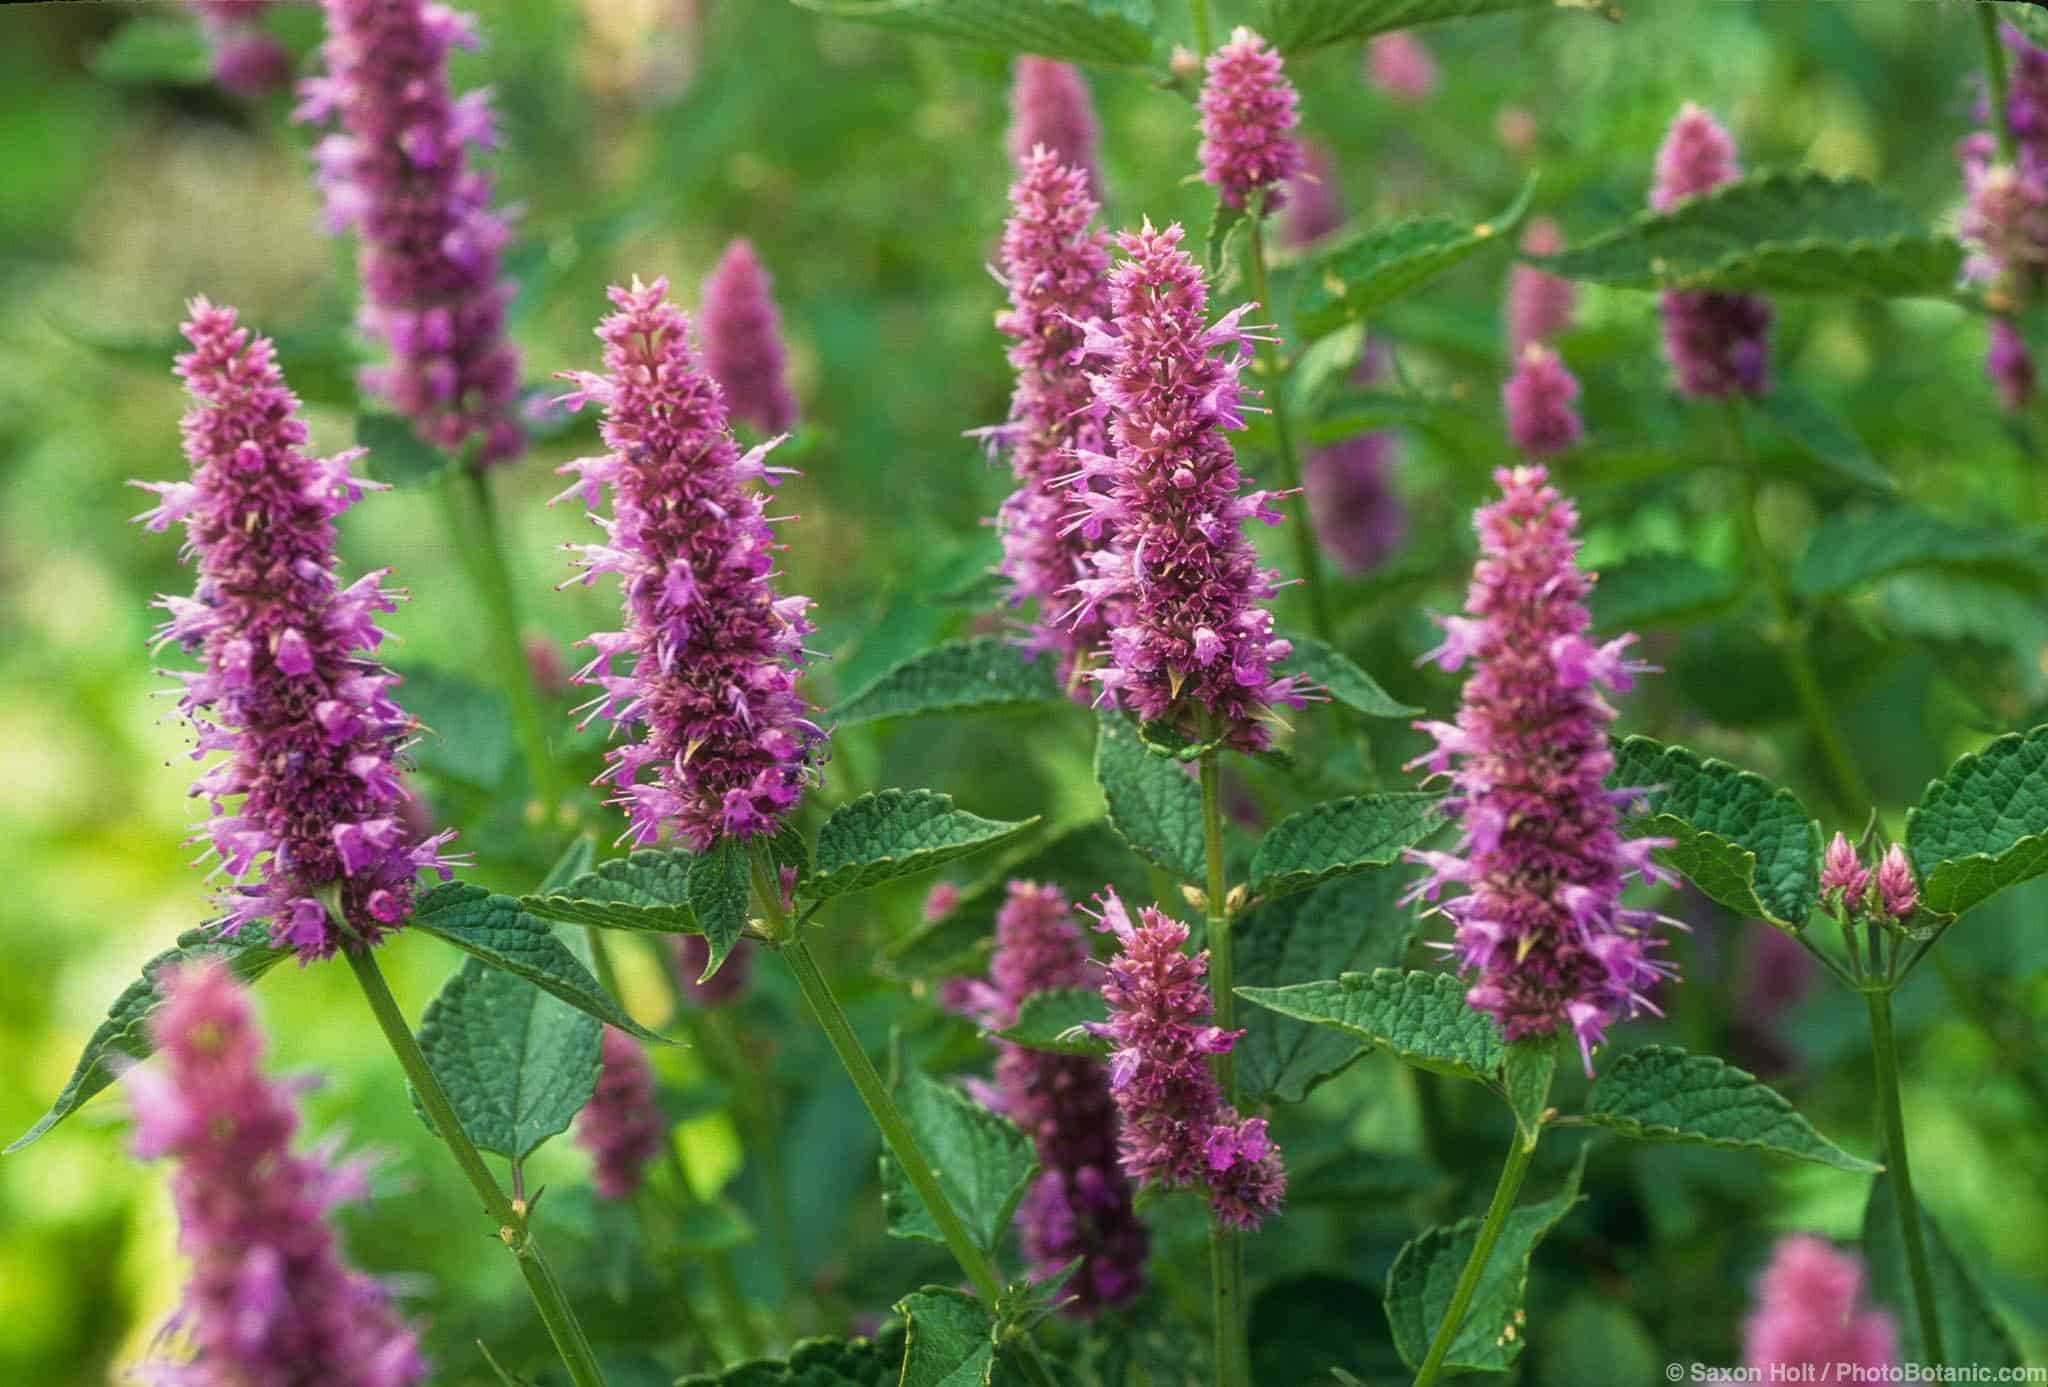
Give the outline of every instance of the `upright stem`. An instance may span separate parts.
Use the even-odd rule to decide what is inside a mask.
[[[1323,578],[1320,555],[1302,486],[1302,468],[1293,437],[1288,382],[1276,341],[1260,341],[1257,353],[1266,383],[1266,402],[1274,427],[1282,488],[1286,493],[1296,568],[1306,587],[1313,635],[1326,642],[1332,638],[1333,625]],[[1247,259],[1251,293],[1263,311],[1272,312],[1260,219],[1254,217],[1249,224]]]
[[[1993,5],[1979,2],[1975,7],[1980,27],[1984,57],[1987,105],[2002,161],[2010,165],[2016,161],[2014,138],[2007,114],[2007,94],[2008,88],[2004,49],[1998,33],[1999,20]]]
[[[1919,1213],[1912,1183],[1902,1114],[1896,1047],[1889,989],[1871,988],[1865,991],[1871,1029],[1877,1081],[1878,1116],[1883,1134],[1886,1164],[1893,1178],[1895,1204],[1912,1287],[1924,1360],[1937,1365],[1946,1361]]]
[[[497,1227],[497,1236],[514,1256],[549,1335],[575,1387],[604,1387],[604,1379],[590,1344],[567,1299],[532,1236],[525,1208],[508,1198],[465,1133],[446,1094],[418,1046],[369,949],[343,950],[372,1012],[427,1113]]]
[[[1205,58],[1212,50],[1214,46],[1208,0],[1190,0],[1190,9],[1196,43],[1201,56]]]
[[[1525,1137],[1518,1129],[1473,1249],[1460,1275],[1444,1317],[1436,1331],[1424,1361],[1414,1381],[1414,1387],[1432,1387],[1438,1377],[1462,1323],[1527,1172],[1537,1144],[1534,1136]]]
[[[1223,851],[1219,780],[1219,753],[1212,749],[1201,756],[1199,765],[1205,848],[1205,915],[1211,989],[1216,1025],[1226,1032],[1235,1030],[1234,968]],[[1250,1387],[1246,1321],[1247,1310],[1244,1286],[1242,1232],[1211,1212],[1209,1232],[1212,1286],[1214,1381],[1217,1387]],[[1225,1101],[1234,1109],[1238,1098],[1235,1055],[1227,1050],[1211,1057],[1214,1072]]]

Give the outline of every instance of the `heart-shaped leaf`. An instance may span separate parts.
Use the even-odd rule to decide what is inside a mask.
[[[1489,1017],[1465,1004],[1466,985],[1452,974],[1380,968],[1369,973],[1349,972],[1339,978],[1280,987],[1240,987],[1234,991],[1247,1001],[1310,1024],[1333,1027],[1385,1049],[1407,1064],[1452,1076],[1488,1083],[1497,1082],[1505,1052],[1499,1029]]]
[[[894,665],[834,709],[828,720],[840,726],[925,714],[1019,712],[1060,706],[1066,702],[1058,685],[1054,663],[1048,658],[1027,659],[1014,643],[993,635],[944,642]]]
[[[1908,851],[1921,879],[1921,906],[1938,915],[1957,916],[1999,891],[2048,871],[2048,725],[1996,739],[1979,752],[1960,758],[1941,779],[1931,783],[1918,806],[1908,811],[1906,837]]]
[[[949,861],[999,845],[1028,831],[1039,819],[1014,822],[993,821],[956,809],[950,796],[928,790],[891,789],[867,794],[835,810],[818,835],[813,873],[798,885],[801,896],[820,901],[872,888],[887,881],[931,871]]]

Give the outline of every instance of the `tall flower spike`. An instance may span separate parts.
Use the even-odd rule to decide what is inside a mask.
[[[647,1164],[659,1150],[665,1135],[665,1123],[658,1106],[652,1068],[638,1041],[619,1029],[607,1025],[602,1032],[600,1068],[596,1088],[575,1121],[574,1140],[593,1157],[593,1184],[599,1196],[610,1201],[628,1198],[642,1186]]]
[[[304,961],[328,956],[347,941],[321,898],[333,892],[356,941],[370,945],[409,916],[418,871],[449,871],[441,850],[453,833],[419,837],[404,822],[408,797],[396,771],[416,724],[388,695],[397,681],[373,656],[383,634],[374,622],[401,595],[380,586],[389,570],[370,573],[344,589],[336,582],[334,519],[375,485],[350,471],[362,449],[316,459],[304,451],[307,434],[269,342],[238,326],[236,311],[199,298],[181,329],[192,349],[175,360],[193,402],[180,423],[190,480],[142,485],[161,499],[142,519],[152,531],[182,520],[199,577],[193,597],[159,599],[168,616],[157,637],[201,658],[202,670],[177,676],[185,684],[180,706],[198,733],[194,758],[226,752],[193,786],[213,808],[201,832],[231,885],[223,892],[224,934],[267,918],[272,944],[296,949]]]
[[[597,689],[584,722],[602,716],[641,739],[611,748],[600,780],[629,813],[629,838],[646,845],[671,825],[700,853],[722,836],[742,840],[773,829],[814,781],[824,739],[794,689],[810,603],[804,596],[777,597],[770,581],[776,547],[758,487],[789,471],[764,462],[773,441],[742,454],[728,431],[722,394],[690,350],[687,317],[666,299],[667,281],[635,282],[609,289],[613,312],[598,327],[608,374],[563,372],[577,387],[561,400],[571,410],[595,400],[606,409],[601,433],[610,453],[564,464],[579,480],[557,499],[578,495],[595,510],[609,486],[613,515],[596,518],[606,542],[580,547],[584,582],[610,572],[621,576],[625,629],[593,634],[585,643],[596,653],[575,679]],[[628,672],[613,669],[620,658],[631,659]]]
[[[1251,1229],[1279,1208],[1286,1184],[1279,1151],[1267,1134],[1264,1119],[1244,1119],[1224,1102],[1206,1059],[1229,1051],[1243,1032],[1226,1032],[1210,1024],[1211,1000],[1204,982],[1209,954],[1186,955],[1187,926],[1151,907],[1141,908],[1136,922],[1112,889],[1098,897],[1100,930],[1114,934],[1120,946],[1101,988],[1110,1014],[1098,1027],[1113,1043],[1110,1065],[1112,1090],[1123,1121],[1120,1143],[1124,1168],[1138,1182],[1168,1189],[1204,1189],[1216,1216],[1237,1227]]]
[[[1082,1316],[1129,1301],[1142,1290],[1149,1238],[1134,1212],[1130,1184],[1118,1161],[1116,1108],[1105,1066],[1089,1057],[1051,1054],[1003,1042],[999,1047],[992,1106],[1017,1122],[1034,1141],[1042,1170],[1017,1211],[1020,1240],[1037,1276],[1053,1276],[1079,1257],[1081,1264],[1063,1286],[1070,1312]],[[1012,880],[996,919],[996,944],[986,982],[974,984],[965,999],[969,1012],[988,1031],[1012,1026],[1024,1000],[1046,989],[1087,987],[1093,981],[1088,951],[1065,894],[1054,887]]]
[[[1107,639],[1112,604],[1072,617],[1069,590],[1090,571],[1090,555],[1104,544],[1106,523],[1098,519],[1071,529],[1063,523],[1072,503],[1068,480],[1074,451],[1106,452],[1103,414],[1088,380],[1084,325],[1109,313],[1107,237],[1091,225],[1096,211],[1082,169],[1062,163],[1054,151],[1041,145],[1028,154],[1010,192],[1012,207],[1001,245],[1001,273],[1011,304],[995,323],[1012,341],[1006,356],[1017,374],[1008,422],[987,435],[1006,451],[1018,484],[996,516],[1011,601],[1037,603],[1026,649],[1056,653],[1063,682],[1079,697],[1085,696],[1077,673],[1089,654]]]
[[[1769,389],[1768,334],[1774,318],[1769,303],[1754,295],[1708,291],[1666,290],[1659,297],[1666,357],[1679,393],[1690,398],[1726,398],[1739,394],[1759,396]],[[1673,122],[1657,154],[1655,179],[1649,198],[1652,209],[1662,213],[1739,176],[1733,141],[1709,112],[1688,102]]]
[[[1103,690],[1144,720],[1168,719],[1186,735],[1259,751],[1269,743],[1263,719],[1275,704],[1303,706],[1302,680],[1274,673],[1292,646],[1274,636],[1271,614],[1260,604],[1273,595],[1278,574],[1262,569],[1241,525],[1253,517],[1275,525],[1281,518],[1268,491],[1240,492],[1241,478],[1224,430],[1242,428],[1238,377],[1251,351],[1238,319],[1254,305],[1242,305],[1209,325],[1203,274],[1179,246],[1184,232],[1177,224],[1158,232],[1148,223],[1118,238],[1125,257],[1111,273],[1112,324],[1090,332],[1087,345],[1104,363],[1092,386],[1110,415],[1111,455],[1077,450],[1074,527],[1105,519],[1114,527],[1111,549],[1093,556],[1097,575],[1076,585],[1083,621],[1106,601],[1123,603],[1107,645],[1111,664],[1092,673]],[[1110,481],[1107,493],[1089,489],[1097,477]]]
[[[1265,190],[1264,210],[1274,212],[1285,204],[1284,184],[1301,169],[1301,148],[1290,132],[1298,125],[1298,95],[1283,71],[1280,54],[1249,28],[1239,26],[1228,43],[1207,58],[1205,83],[1199,96],[1202,178],[1217,188],[1220,201],[1233,208],[1244,208],[1251,193]]]
[[[1404,30],[1374,36],[1367,45],[1366,78],[1376,90],[1404,104],[1417,105],[1427,102],[1435,92],[1438,81],[1438,70],[1434,57],[1421,39]]]
[[[451,49],[478,46],[473,20],[432,0],[324,0],[326,74],[303,82],[298,119],[337,122],[340,130],[321,139],[314,150],[330,231],[357,230],[364,305],[358,319],[366,334],[384,345],[390,361],[363,371],[364,388],[413,421],[423,440],[450,452],[474,446],[477,466],[508,461],[525,446],[517,415],[518,358],[505,333],[504,317],[513,286],[500,274],[500,253],[510,234],[506,223],[491,207],[491,180],[471,163],[472,152],[495,144],[488,90],[453,96],[446,67]]]
[[[279,42],[262,29],[263,14],[272,7],[274,0],[185,0],[195,12],[210,47],[213,78],[222,89],[243,100],[255,101],[283,87],[291,77],[291,56]]]
[[[1842,1253],[1820,1238],[1793,1234],[1777,1241],[1770,1263],[1757,1282],[1754,1311],[1743,1322],[1745,1364],[1763,1380],[1826,1380],[1847,1365],[1875,1372],[1898,1365],[1897,1333],[1889,1314],[1862,1305],[1863,1267],[1853,1255]],[[1789,1370],[1817,1371],[1822,1375],[1808,1378]]]
[[[796,422],[796,407],[786,382],[786,362],[778,313],[770,294],[770,281],[747,239],[738,237],[730,243],[701,288],[700,318],[705,368],[724,391],[728,415],[771,435],[787,432]]]
[[[1575,405],[1580,393],[1580,386],[1554,349],[1533,341],[1522,349],[1514,371],[1504,384],[1502,395],[1509,436],[1514,446],[1530,458],[1544,458],[1576,445],[1584,433]]]
[[[1099,128],[1085,79],[1074,66],[1056,60],[1026,55],[1016,59],[1010,91],[1011,120],[1005,139],[1010,159],[1021,175],[1039,146],[1051,151],[1060,165],[1082,171],[1089,199],[1100,201]]]
[[[1509,1042],[1570,1026],[1589,1072],[1606,1027],[1623,1014],[1655,1009],[1645,993],[1675,970],[1652,957],[1660,916],[1620,905],[1625,877],[1633,873],[1646,882],[1672,880],[1649,856],[1663,840],[1618,838],[1617,807],[1639,800],[1641,791],[1604,788],[1613,763],[1606,732],[1615,715],[1601,691],[1625,692],[1650,667],[1626,657],[1632,634],[1597,646],[1587,637],[1590,578],[1575,566],[1577,512],[1552,488],[1540,466],[1496,471],[1503,496],[1475,514],[1481,550],[1463,615],[1440,619],[1446,639],[1425,657],[1450,672],[1472,662],[1456,724],[1417,722],[1439,745],[1412,763],[1454,782],[1446,807],[1462,826],[1457,852],[1410,852],[1431,870],[1405,898],[1435,901],[1450,886],[1465,892],[1438,907],[1456,926],[1453,950],[1472,984],[1466,1001],[1495,1018]]]
[[[1303,484],[1318,542],[1345,573],[1366,573],[1381,564],[1399,547],[1406,535],[1407,512],[1391,481],[1397,441],[1393,433],[1382,430],[1355,435],[1310,454],[1303,466]],[[1370,386],[1385,373],[1386,351],[1381,343],[1368,340],[1351,377],[1353,385]]]
[[[268,1080],[260,1070],[264,1041],[252,1018],[248,995],[218,962],[203,961],[165,970],[165,1001],[148,1019],[157,1057],[130,1071],[125,1082],[136,1116],[132,1147],[139,1159],[173,1158],[171,1190],[179,1221],[179,1247],[191,1264],[177,1323],[197,1352],[192,1362],[144,1364],[142,1379],[169,1387],[287,1387],[315,1383],[348,1383],[355,1387],[410,1387],[428,1376],[415,1336],[380,1283],[348,1265],[328,1216],[336,1205],[366,1196],[366,1172],[359,1163],[331,1164],[326,1154],[291,1149],[299,1123],[295,1097],[305,1084]]]
[[[1511,355],[1518,360],[1530,343],[1546,343],[1569,327],[1576,307],[1576,287],[1573,282],[1529,264],[1518,263],[1512,267],[1505,302],[1506,334]],[[1552,255],[1564,250],[1564,239],[1556,223],[1547,217],[1532,220],[1520,243],[1522,252],[1535,255]]]

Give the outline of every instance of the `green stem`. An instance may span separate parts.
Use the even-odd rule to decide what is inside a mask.
[[[1517,1131],[1473,1250],[1460,1274],[1448,1306],[1414,1382],[1414,1387],[1430,1387],[1438,1378],[1510,1212],[1513,1207],[1536,1147],[1536,1139]]]
[[[497,1228],[497,1236],[514,1256],[550,1337],[575,1387],[604,1387],[604,1379],[589,1342],[566,1297],[533,1238],[525,1209],[507,1197],[467,1136],[439,1080],[430,1067],[368,948],[343,950],[373,1014],[437,1132],[442,1136]]]
[[[2006,111],[2008,86],[2004,50],[1998,32],[1999,22],[1994,5],[1979,2],[1976,7],[1983,47],[1987,102],[2001,160],[2009,165],[2016,162],[2015,142]]]
[[[733,1327],[735,1339],[744,1358],[757,1359],[766,1356],[766,1347],[728,1255],[722,1249],[705,1258],[721,1315]]]
[[[1234,965],[1224,859],[1219,783],[1219,753],[1212,749],[1201,756],[1199,766],[1205,849],[1205,915],[1211,991],[1216,1024],[1225,1032],[1235,1031]],[[1214,1352],[1215,1387],[1250,1387],[1242,1233],[1212,1212],[1209,1231]],[[1212,1056],[1214,1072],[1225,1101],[1235,1110],[1238,1098],[1235,1056],[1229,1050]]]
[[[727,1015],[715,1009],[704,1009],[690,1016],[690,1028],[699,1046],[734,1097],[738,1117],[749,1141],[749,1154],[759,1160],[759,1174],[769,1217],[771,1241],[777,1267],[787,1295],[794,1295],[802,1288],[802,1277],[773,1096],[760,1075],[747,1064],[744,1051]]]
[[[1274,426],[1282,490],[1286,491],[1296,568],[1306,587],[1313,635],[1326,642],[1332,639],[1333,625],[1322,570],[1321,559],[1302,486],[1302,469],[1293,436],[1288,381],[1277,342],[1269,340],[1257,344],[1265,386],[1265,400]],[[1252,295],[1264,312],[1273,313],[1264,254],[1261,218],[1250,219],[1247,251],[1248,273]]]
[[[1923,1360],[1935,1364],[1946,1363],[1933,1286],[1911,1176],[1901,1105],[1897,1055],[1889,989],[1875,988],[1866,991],[1877,1079],[1878,1114],[1885,1146],[1885,1162],[1893,1178],[1894,1196],[1921,1335]]]
[[[1208,0],[1190,0],[1190,10],[1196,44],[1200,55],[1205,59],[1214,47]]]

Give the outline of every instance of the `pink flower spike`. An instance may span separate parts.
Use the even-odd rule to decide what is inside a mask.
[[[1434,96],[1438,82],[1438,70],[1434,57],[1421,39],[1404,30],[1376,35],[1367,44],[1366,77],[1375,89],[1403,104],[1419,106]]]
[[[1553,349],[1532,342],[1523,349],[1513,374],[1504,384],[1502,396],[1510,441],[1530,458],[1545,458],[1578,444],[1584,430],[1575,407],[1581,388]]]
[[[1570,326],[1576,305],[1576,286],[1570,281],[1530,264],[1518,263],[1511,269],[1504,310],[1509,351],[1517,359],[1531,343],[1547,343]],[[1548,218],[1533,218],[1520,243],[1523,252],[1534,255],[1554,255],[1565,249],[1564,237],[1554,221]]]
[[[646,1166],[660,1149],[668,1128],[657,1103],[653,1071],[639,1042],[621,1030],[607,1025],[602,1032],[601,1061],[596,1088],[576,1119],[573,1133],[576,1144],[588,1151],[593,1159],[593,1184],[601,1199],[622,1200],[634,1194],[644,1181]]]
[[[1082,171],[1089,200],[1100,201],[1099,129],[1085,79],[1073,65],[1027,54],[1016,59],[1010,93],[1011,120],[1005,142],[1012,163],[1021,175],[1034,150],[1041,146],[1052,152],[1060,166]]]
[[[1817,1237],[1797,1233],[1780,1239],[1755,1287],[1755,1309],[1743,1322],[1744,1363],[1763,1380],[1826,1380],[1808,1372],[1839,1373],[1851,1368],[1876,1371],[1898,1365],[1897,1331],[1889,1314],[1862,1304],[1863,1268],[1858,1260]]]
[[[1229,207],[1244,208],[1251,193],[1265,191],[1264,211],[1276,211],[1285,204],[1284,185],[1302,166],[1301,148],[1291,133],[1298,123],[1298,94],[1284,73],[1279,53],[1248,27],[1239,26],[1228,42],[1207,58],[1205,83],[1199,96],[1202,178],[1217,188],[1219,198]]]
[[[787,433],[796,423],[797,411],[786,381],[786,362],[779,315],[772,299],[770,280],[748,240],[738,237],[730,243],[701,288],[700,324],[704,342],[704,368],[723,389],[729,418],[748,423],[767,436]]]

